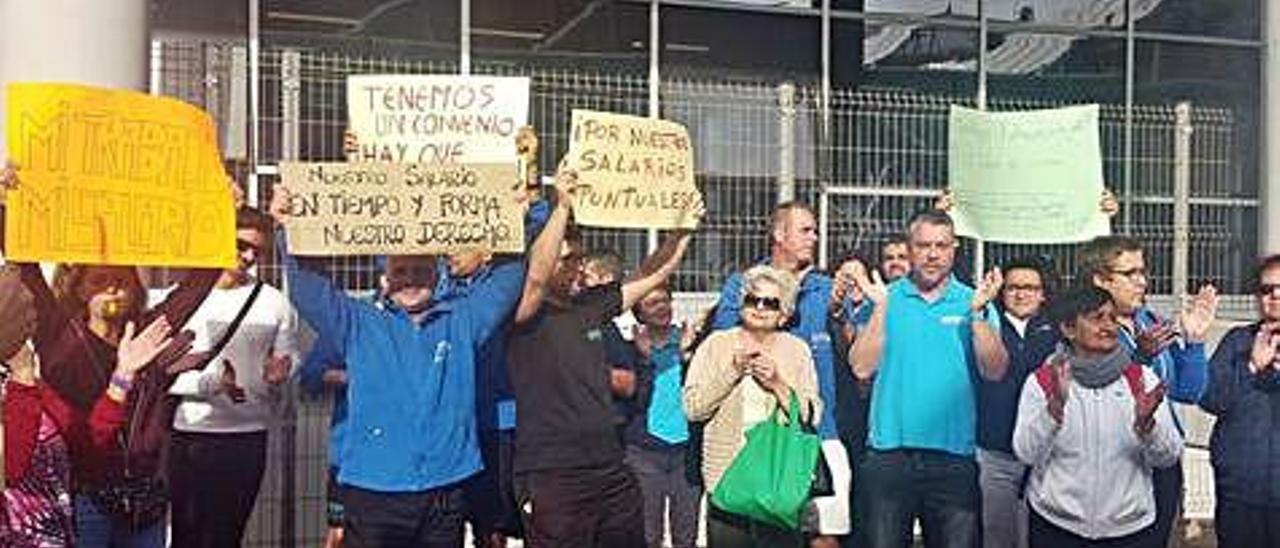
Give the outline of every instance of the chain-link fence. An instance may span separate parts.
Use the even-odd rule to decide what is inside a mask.
[[[880,244],[901,230],[908,215],[929,205],[946,184],[948,105],[973,103],[971,97],[882,90],[834,91],[824,103],[820,87],[721,80],[707,78],[664,80],[658,90],[662,116],[686,124],[696,145],[697,180],[706,198],[708,217],[675,280],[677,290],[692,292],[714,292],[726,274],[767,254],[765,230],[772,206],[785,194],[815,205],[826,201],[825,254],[833,258],[857,249],[874,257]],[[267,49],[262,54],[258,118],[250,121],[241,86],[248,86],[246,50],[221,44],[174,42],[156,46],[153,90],[205,107],[218,121],[225,150],[252,150],[244,129],[256,123],[259,198],[263,204],[273,180],[271,167],[283,159],[339,161],[346,118],[345,78],[365,73],[454,73],[456,62],[430,56],[381,58],[298,49]],[[1246,184],[1249,161],[1239,146],[1242,132],[1229,110],[1193,106],[1190,165],[1192,174],[1189,280],[1215,282],[1229,293],[1240,293],[1257,248],[1252,234],[1258,218],[1256,189]],[[1134,156],[1125,164],[1125,116],[1121,106],[1101,106],[1104,171],[1108,186],[1119,195],[1123,210],[1113,223],[1117,231],[1140,237],[1146,245],[1155,293],[1173,293],[1174,106],[1137,106],[1131,128]],[[328,402],[303,399],[273,430],[269,470],[246,543],[252,546],[302,546],[318,544],[322,540]],[[529,76],[532,80],[530,118],[543,141],[540,161],[545,174],[567,148],[570,112],[577,107],[643,115],[648,112],[648,79],[643,72],[540,67],[537,63],[476,63],[475,73]],[[1074,246],[987,245],[988,264],[1023,255],[1044,255],[1062,276],[1074,270]],[[646,232],[589,228],[585,233],[590,246],[612,248],[636,265],[649,246]],[[334,259],[335,278],[349,290],[371,289],[376,279],[372,262],[363,259]],[[1059,104],[1049,101],[992,102],[993,110],[1041,108]],[[1246,315],[1248,299],[1237,298],[1227,315]],[[278,281],[278,273],[267,264],[264,277]]]

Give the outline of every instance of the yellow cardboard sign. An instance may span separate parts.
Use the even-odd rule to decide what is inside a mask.
[[[488,164],[294,163],[280,164],[281,184],[291,192],[290,213],[287,222],[290,252],[297,255],[434,254],[473,249],[520,253],[524,248],[523,206],[516,201],[512,181],[516,181],[515,164]]]
[[[703,199],[695,184],[693,152],[687,129],[677,122],[601,112],[573,110],[568,165],[577,170],[580,182],[584,187],[575,202],[575,220],[582,225],[620,228],[693,229],[698,225],[694,212]]]
[[[217,149],[213,122],[205,112],[183,102],[134,92],[65,84],[16,83],[8,86],[7,146],[10,159],[18,164],[20,185],[7,196],[5,248],[8,260],[104,264],[194,267],[227,267],[236,264],[234,205]]]

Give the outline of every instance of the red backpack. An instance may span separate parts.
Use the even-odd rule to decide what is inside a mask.
[[[1123,369],[1123,376],[1131,394],[1136,400],[1145,390],[1143,379],[1143,370],[1141,364],[1131,363]],[[1053,369],[1046,365],[1038,368],[1035,373],[1036,380],[1046,395],[1054,388]]]

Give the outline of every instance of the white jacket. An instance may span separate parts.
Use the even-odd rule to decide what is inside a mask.
[[[1156,424],[1144,442],[1134,431],[1135,400],[1123,375],[1102,389],[1089,389],[1072,380],[1061,426],[1047,413],[1045,393],[1034,374],[1026,379],[1021,395],[1013,440],[1014,450],[1019,459],[1033,468],[1027,490],[1028,503],[1039,515],[1060,528],[1089,539],[1114,538],[1138,532],[1154,522],[1156,514],[1151,471],[1178,463],[1183,447],[1182,438],[1175,429],[1167,400],[1155,411]],[[1149,390],[1160,381],[1148,367],[1143,367],[1143,384]]]

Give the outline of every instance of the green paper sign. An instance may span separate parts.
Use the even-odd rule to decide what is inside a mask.
[[[1026,244],[1048,244],[1082,242],[1110,232],[1109,219],[1099,206],[1104,190],[1098,126],[1098,105],[1089,105],[1047,110],[993,113],[952,106],[949,118],[949,185],[955,204],[950,213],[955,221],[957,234],[995,242]]]

